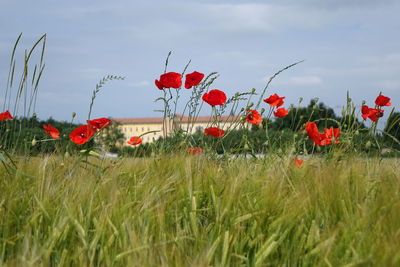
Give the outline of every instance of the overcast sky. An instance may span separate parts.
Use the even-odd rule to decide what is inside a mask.
[[[212,88],[225,91],[229,96],[239,91],[247,91],[254,87],[261,91],[269,77],[281,68],[304,58],[305,62],[283,73],[271,84],[269,94],[276,93],[287,97],[287,103],[297,103],[299,97],[303,97],[305,106],[314,96],[338,111],[345,102],[347,89],[358,106],[365,99],[370,106],[380,91],[391,98],[394,105],[400,108],[400,0],[318,0],[232,1],[132,1],[86,1],[82,0],[56,1],[30,1],[0,0],[0,86],[3,99],[12,47],[19,33],[23,33],[20,50],[31,47],[42,34],[47,33],[47,42],[45,58],[46,67],[40,86],[36,111],[41,120],[51,116],[56,119],[69,120],[72,112],[76,112],[79,121],[86,119],[92,91],[99,79],[108,74],[125,76],[127,80],[110,82],[103,87],[94,105],[93,117],[152,117],[161,115],[152,111],[161,107],[161,103],[154,103],[154,99],[162,95],[153,82],[163,71],[165,58],[169,50],[173,52],[168,71],[181,72],[188,60],[193,60],[188,72],[196,70],[207,74],[214,71],[219,72],[220,76]]]

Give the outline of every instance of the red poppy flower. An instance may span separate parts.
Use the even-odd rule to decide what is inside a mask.
[[[6,120],[9,119],[13,119],[13,118],[9,111],[8,110],[4,111],[6,112],[0,113],[0,121]]]
[[[132,136],[134,137],[131,137],[129,141],[127,143],[134,146],[139,145],[141,142],[142,144],[142,138],[141,138],[137,136]]]
[[[155,80],[155,85],[156,85],[158,89],[163,90],[164,88],[162,84],[157,80]]]
[[[73,130],[70,134],[70,140],[78,145],[80,145],[84,144],[88,141],[89,141],[91,137],[95,134],[95,129],[92,127],[88,125],[81,125]]]
[[[248,112],[248,116],[247,114],[246,119],[249,123],[256,125],[259,125],[262,121],[262,116],[257,112],[259,111],[255,110],[250,109]]]
[[[186,75],[185,83],[185,87],[186,89],[190,89],[193,86],[197,86],[201,81],[204,77],[205,75],[196,71],[193,71],[195,72]]]
[[[210,127],[205,129],[204,128],[204,133],[206,136],[223,137],[225,135],[225,131],[219,128],[215,127]]]
[[[165,88],[180,88],[182,84],[182,75],[179,73],[173,72],[169,72],[161,75],[159,80],[155,80],[155,85],[161,90]]]
[[[300,167],[302,165],[303,161],[303,159],[298,158],[294,158],[296,159],[293,159],[293,161],[295,165],[295,166]]]
[[[383,116],[384,112],[384,110],[380,109],[369,108],[367,105],[363,105],[361,109],[363,119],[365,120],[368,118],[375,122],[381,117]]]
[[[331,127],[330,129],[324,129],[324,133],[319,133],[318,129],[315,123],[311,122],[307,122],[305,126],[305,130],[307,131],[307,135],[315,144],[320,146],[331,145],[332,141],[333,137],[335,140],[335,144],[339,143],[339,140],[336,139],[340,136],[340,129]]]
[[[316,140],[316,142],[319,142],[320,135],[319,134],[318,128],[316,124],[312,122],[307,122],[305,125],[305,131],[307,132],[307,136],[312,140]]]
[[[89,125],[96,129],[97,130],[106,128],[110,126],[111,120],[107,118],[98,118],[100,119],[87,120],[88,125]]]
[[[60,138],[59,133],[60,135],[60,131],[51,125],[49,124],[46,126],[44,123],[42,126],[44,129],[46,134],[50,136],[50,137],[54,139],[58,139]]]
[[[337,140],[341,133],[339,128],[334,128],[332,127],[328,129],[324,129],[324,133],[322,134],[320,134],[322,139],[321,141],[321,145],[330,145],[332,144],[332,140],[334,137],[335,141],[335,144],[339,143],[339,140]]]
[[[224,92],[217,89],[216,89],[209,91],[210,92],[204,94],[202,98],[203,100],[204,101],[211,105],[211,106],[222,105],[226,102],[227,98],[225,93]]]
[[[376,105],[381,107],[384,106],[391,106],[390,98],[383,95],[380,95],[376,98],[375,103]]]
[[[269,97],[263,100],[263,101],[267,103],[271,106],[274,107],[274,106],[279,107],[283,105],[284,103],[283,99],[285,99],[285,97],[279,97],[279,95],[275,94],[274,94]]]
[[[194,155],[198,155],[202,153],[203,151],[203,149],[199,147],[192,147],[188,149],[187,152],[192,154]]]
[[[274,113],[275,118],[276,117],[280,117],[279,118],[286,116],[287,114],[288,116],[289,110],[284,109],[286,108],[278,108]]]

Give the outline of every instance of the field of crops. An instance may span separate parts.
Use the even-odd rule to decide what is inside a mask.
[[[400,185],[399,160],[364,159],[340,156],[329,158],[309,158],[299,168],[288,158],[272,156],[253,160],[234,159],[218,160],[200,156],[185,157],[178,155],[171,157],[162,156],[144,159],[104,160],[98,163],[105,169],[74,167],[74,158],[51,157],[22,159],[17,163],[24,172],[34,175],[35,179],[18,175],[10,176],[1,169],[0,192],[0,262],[12,266],[150,266],[160,265],[177,266],[253,266],[302,265],[395,266],[400,264]]]

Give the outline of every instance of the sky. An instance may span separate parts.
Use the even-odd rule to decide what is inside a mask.
[[[392,98],[393,107],[400,108],[400,0],[329,0],[215,1],[165,0],[147,1],[90,1],[80,0],[58,1],[44,0],[30,1],[0,0],[0,101],[3,101],[11,52],[18,34],[23,33],[17,56],[21,67],[24,49],[29,49],[41,35],[48,34],[44,60],[46,65],[39,88],[36,112],[40,119],[54,118],[58,120],[70,120],[72,112],[77,112],[77,121],[84,121],[87,117],[92,91],[103,76],[110,74],[127,77],[122,81],[111,81],[104,85],[94,103],[92,117],[111,117],[116,118],[139,117],[158,117],[162,115],[154,111],[161,108],[162,102],[153,102],[163,93],[155,87],[154,82],[163,72],[166,55],[172,51],[167,71],[181,72],[188,61],[192,60],[187,72],[198,71],[206,74],[217,71],[220,75],[211,88],[223,90],[229,96],[256,88],[260,93],[269,77],[282,68],[301,59],[306,61],[280,74],[271,84],[267,96],[274,93],[287,97],[285,106],[298,103],[298,98],[303,97],[303,106],[316,97],[339,113],[346,100],[347,91],[359,107],[364,99],[371,107],[379,92]],[[183,88],[183,100],[191,93]]]

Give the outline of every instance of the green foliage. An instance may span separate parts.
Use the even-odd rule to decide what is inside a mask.
[[[101,145],[103,150],[115,153],[115,152],[119,152],[119,147],[121,147],[124,143],[124,135],[120,128],[119,129],[120,124],[117,122],[113,121],[110,125],[110,126],[104,129],[102,129],[102,131],[95,140],[97,144]]]
[[[303,128],[304,124],[309,121],[317,121],[317,125],[322,128],[338,127],[334,120],[340,120],[335,114],[333,109],[328,107],[322,102],[319,103],[315,100],[311,100],[307,107],[297,107],[291,106],[290,111],[288,115],[282,118],[276,118],[274,122],[270,124],[269,128],[274,130],[285,129],[290,129],[294,131],[298,131]]]
[[[34,117],[30,118],[14,118],[13,120],[5,121],[0,121],[0,143],[2,149],[12,152],[13,154],[26,155],[36,155],[42,153],[60,153],[62,154],[68,151],[70,153],[75,153],[80,150],[94,147],[95,144],[93,140],[82,146],[78,146],[71,142],[69,138],[70,132],[79,125],[73,123],[62,121],[56,121],[51,118],[45,121],[39,121]],[[52,139],[46,134],[42,126],[45,124],[50,124],[60,130],[60,139]]]
[[[385,139],[390,145],[391,146],[396,148],[400,151],[400,144],[396,141],[400,140],[400,113],[398,112],[392,112],[389,117],[386,124],[384,131],[385,135]]]

